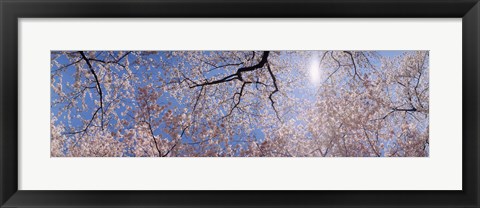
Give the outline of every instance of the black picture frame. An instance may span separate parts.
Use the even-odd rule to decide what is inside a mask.
[[[107,1],[79,0],[0,0],[1,28],[0,113],[0,207],[479,207],[479,106],[480,22],[480,3],[476,0],[247,0],[144,0],[140,1],[130,0]],[[26,191],[18,190],[18,70],[18,18],[137,18],[139,17],[182,17],[195,18],[202,17],[241,18],[262,17],[324,18],[328,17],[375,18],[444,18],[451,17],[462,18],[462,40],[463,54],[462,85],[463,183],[463,191]]]

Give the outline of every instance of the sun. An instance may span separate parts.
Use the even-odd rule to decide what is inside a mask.
[[[321,84],[320,83],[320,78],[321,74],[320,69],[320,61],[317,59],[319,58],[315,58],[311,60],[309,68],[309,74],[310,82],[315,85]]]

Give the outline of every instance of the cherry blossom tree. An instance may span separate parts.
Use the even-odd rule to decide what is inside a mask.
[[[390,54],[374,51],[52,51],[51,56],[51,156],[57,157],[291,157],[424,157],[429,155],[429,51],[407,51]]]

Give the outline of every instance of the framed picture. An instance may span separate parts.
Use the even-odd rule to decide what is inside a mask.
[[[328,0],[296,1],[162,1],[103,1],[71,0],[5,1],[1,2],[1,52],[0,207],[325,207],[479,207],[478,89],[480,5],[477,0],[358,1]]]

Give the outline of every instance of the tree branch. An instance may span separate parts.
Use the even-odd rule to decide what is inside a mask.
[[[258,80],[254,82],[250,81],[244,81],[242,75],[244,72],[248,72],[263,68],[266,65],[273,84],[274,90],[269,94],[269,98],[272,107],[275,113],[277,118],[281,121],[280,117],[276,108],[275,107],[275,102],[272,96],[279,91],[276,78],[268,62],[269,51],[264,51],[261,60],[257,64],[247,67],[242,67],[238,69],[235,73],[216,80],[211,81],[207,80],[201,83],[196,82],[190,79],[183,75],[184,79],[189,81],[192,85],[188,86],[191,88],[201,87],[200,93],[198,96],[194,105],[194,109],[196,108],[199,98],[200,100],[201,93],[205,86],[212,85],[229,82],[235,80],[239,80],[243,82],[240,88],[240,92],[235,92],[232,98],[233,100],[233,106],[230,110],[228,114],[221,119],[223,119],[231,115],[235,109],[237,109],[241,101],[243,95],[244,89],[247,84],[260,84],[266,87],[268,86],[264,83],[259,81]],[[236,64],[226,64],[225,66],[238,65]],[[236,100],[237,94],[238,96],[238,100]],[[255,52],[252,57],[252,59],[255,55]],[[210,64],[214,67],[216,65]]]
[[[275,90],[270,93],[269,98],[271,102],[271,105],[273,109],[274,110],[277,117],[277,119],[281,121],[280,116],[279,118],[278,112],[275,107],[275,101],[273,99],[273,95],[277,92],[279,91],[276,81],[276,78],[271,69],[269,64],[267,64],[267,68],[272,79],[275,89]]]
[[[348,51],[342,51],[345,53],[349,55],[353,65],[354,69],[354,77],[358,76],[359,79],[363,81],[363,80],[357,72],[357,67],[352,53]]]
[[[152,127],[150,123],[146,121],[143,122],[147,123],[148,126],[153,140],[157,151],[158,151],[158,154],[161,158],[162,154],[161,151],[158,146],[158,144],[154,135],[154,133]]]
[[[99,95],[100,99],[100,105],[99,110],[100,108],[102,112],[101,117],[101,127],[103,131],[104,129],[104,117],[103,100],[103,95],[99,80],[97,75],[93,69],[93,68],[89,60],[85,55],[83,51],[79,51],[79,52],[84,60],[85,60],[90,70],[90,71],[93,75],[95,79],[97,86],[97,91]]]
[[[206,80],[205,82],[196,84],[195,84],[189,88],[192,88],[199,87],[209,85],[213,85],[221,83],[228,82],[234,80],[238,80],[243,81],[242,74],[244,72],[252,71],[263,67],[267,62],[269,51],[265,51],[263,54],[261,61],[255,65],[248,67],[244,67],[237,69],[236,73],[227,76],[223,78],[217,80],[211,81]]]

